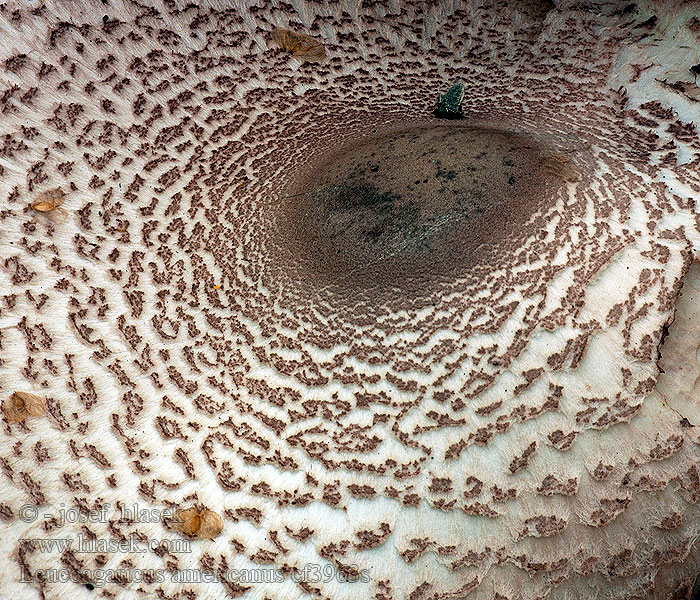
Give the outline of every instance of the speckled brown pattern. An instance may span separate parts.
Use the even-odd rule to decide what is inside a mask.
[[[700,448],[692,397],[679,404],[656,388],[659,354],[684,278],[700,255],[699,94],[690,67],[697,62],[698,4],[627,6],[606,2],[252,1],[186,2],[2,2],[0,21],[0,392],[26,391],[46,398],[48,415],[2,426],[0,437],[0,598],[317,599],[688,598],[700,561]],[[461,237],[443,228],[436,247],[415,261],[402,243],[386,242],[385,251],[402,266],[384,278],[385,256],[342,238],[343,259],[323,271],[328,231],[344,236],[340,222],[316,223],[326,245],[319,256],[299,251],[310,230],[294,210],[315,194],[330,161],[403,132],[457,126],[431,116],[437,97],[455,81],[464,81],[467,131],[533,142],[513,166],[533,178],[522,191],[505,198],[492,168],[494,200],[477,217],[467,211]],[[212,540],[195,538],[186,554],[156,546],[144,552],[45,551],[30,539],[53,538],[151,541],[172,537],[164,523],[135,523],[119,516],[135,502],[144,508],[213,510],[223,518],[223,531]],[[322,41],[327,59],[312,63],[286,54],[272,39],[278,26]],[[99,509],[109,504],[109,520],[61,524],[59,508]],[[232,570],[273,568],[283,575],[281,583],[249,583],[225,577]],[[416,188],[413,201],[435,218],[447,213],[440,190]],[[56,187],[66,193],[61,210],[40,214],[31,205]],[[422,185],[426,165],[413,174],[400,157],[393,172],[408,171],[392,192]],[[220,581],[188,584],[174,577],[185,569],[209,570]],[[58,583],[36,576],[43,569],[61,569],[76,582]],[[678,327],[679,348],[697,348],[696,330]],[[333,567],[332,581],[316,581],[308,566]],[[97,569],[124,570],[106,584],[89,575]],[[398,216],[387,229],[415,241]],[[348,264],[365,268],[364,277],[348,277]],[[37,519],[26,520],[25,505],[38,506]],[[449,243],[469,249],[457,259]],[[391,152],[410,156],[400,141]],[[152,569],[141,582],[128,576]]]

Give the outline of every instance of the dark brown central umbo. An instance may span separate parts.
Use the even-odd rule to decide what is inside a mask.
[[[286,199],[284,227],[296,259],[306,265],[307,274],[324,283],[352,282],[356,286],[396,286],[400,288],[439,276],[454,276],[486,258],[493,249],[516,232],[522,232],[524,223],[536,212],[543,197],[545,176],[542,167],[542,152],[534,141],[513,133],[456,125],[413,128],[363,140],[335,152],[305,176],[299,190]]]

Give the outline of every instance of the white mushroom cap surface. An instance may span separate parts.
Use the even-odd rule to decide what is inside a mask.
[[[0,598],[57,600],[90,598],[387,600],[689,598],[700,567],[700,294],[700,92],[692,68],[700,62],[700,4],[590,2],[326,1],[139,2],[52,1],[0,3],[0,391],[5,399],[18,390],[46,398],[47,415],[1,425],[0,439]],[[123,519],[132,507],[208,516],[201,536],[184,536],[165,519]],[[321,40],[326,60],[290,56],[274,43],[277,26]],[[464,82],[463,121],[447,122],[431,116],[436,100],[456,81]],[[106,515],[86,522],[58,518],[70,508]],[[40,212],[31,207],[43,197],[61,197],[61,208]]]

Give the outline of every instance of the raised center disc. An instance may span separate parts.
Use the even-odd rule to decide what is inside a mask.
[[[543,181],[542,156],[533,141],[519,135],[494,130],[452,125],[409,129],[366,140],[338,151],[307,175],[286,203],[286,232],[292,241],[295,256],[309,268],[311,273],[327,281],[349,280],[358,285],[403,285],[411,279],[425,280],[433,275],[449,275],[472,264],[519,227],[536,211]]]

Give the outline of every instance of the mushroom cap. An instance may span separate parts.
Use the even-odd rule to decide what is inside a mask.
[[[204,3],[48,2],[36,7],[12,1],[0,5],[0,227],[0,392],[31,389],[46,398],[47,414],[21,423],[2,422],[0,598],[93,598],[94,588],[129,597],[368,598],[688,598],[699,567],[700,499],[697,332],[700,169],[698,89],[692,75],[700,29],[697,4],[541,2],[483,3],[424,2]],[[455,81],[463,81],[462,120],[448,123],[431,115],[437,100]],[[322,50],[304,38],[313,56],[280,47],[280,29],[318,40]],[[60,188],[65,221],[34,209]],[[80,552],[82,539],[128,543],[104,552]],[[161,516],[166,509],[189,517],[187,531],[174,531]],[[444,166],[457,155],[465,169],[442,168],[428,151]],[[383,253],[371,254],[373,235]]]

